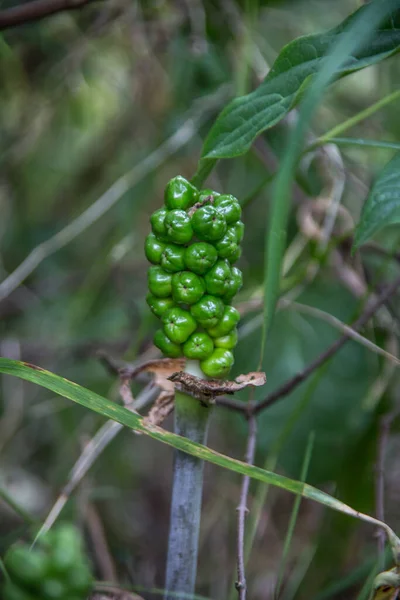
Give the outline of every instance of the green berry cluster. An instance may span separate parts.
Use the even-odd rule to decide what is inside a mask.
[[[1,597],[5,600],[84,600],[88,595],[92,587],[93,581],[90,569],[82,547],[81,538],[77,529],[71,525],[65,524],[55,528],[40,539],[32,549],[28,545],[18,543],[11,547],[5,555],[4,562],[10,579],[4,583]]]
[[[152,264],[148,271],[148,291],[147,302],[151,310],[162,322],[162,328],[157,331],[154,338],[155,345],[168,357],[179,357],[183,355],[189,359],[198,359],[202,370],[206,375],[213,378],[226,376],[234,363],[233,350],[237,342],[237,326],[239,319],[239,312],[229,304],[242,286],[242,272],[233,265],[241,255],[240,243],[243,237],[244,225],[241,220],[241,208],[237,199],[231,195],[221,194],[208,189],[199,191],[183,177],[178,176],[169,181],[165,190],[165,205],[153,213],[150,219],[152,231],[145,240],[145,255]]]

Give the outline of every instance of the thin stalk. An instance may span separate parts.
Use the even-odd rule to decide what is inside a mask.
[[[400,90],[396,90],[360,112],[343,122],[329,130],[328,132],[321,136],[306,148],[305,152],[309,152],[319,146],[326,144],[333,138],[338,137],[344,132],[372,115],[383,107],[392,102],[400,99]]]
[[[205,461],[175,449],[174,458],[172,499],[170,517],[170,530],[169,537],[164,600],[175,600],[178,594],[194,595],[197,567],[198,545],[201,511],[201,506],[203,482],[203,467]],[[202,405],[198,400],[178,391],[175,396],[175,433],[197,443],[206,444],[209,418],[211,411],[209,407]],[[202,376],[197,365],[188,364],[186,371],[198,376]]]
[[[328,142],[340,146],[353,146],[370,147],[384,149],[389,149],[400,150],[400,144],[398,143],[365,139],[361,138],[331,137]]]
[[[302,498],[298,495],[295,499],[284,544],[283,548],[282,557],[279,568],[275,593],[275,598],[279,598],[282,586],[290,549],[301,503]],[[306,480],[315,438],[315,432],[311,431],[309,435],[305,454],[301,471],[301,479],[302,483]]]

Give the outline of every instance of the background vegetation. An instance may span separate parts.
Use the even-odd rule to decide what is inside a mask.
[[[157,355],[151,341],[157,323],[145,305],[147,263],[142,250],[150,213],[160,206],[165,183],[176,174],[193,177],[204,139],[217,115],[230,98],[253,90],[265,76],[282,47],[296,37],[334,27],[361,4],[357,1],[325,0],[264,3],[227,1],[135,2],[120,1],[93,4],[2,32],[0,39],[1,270],[4,281],[29,256],[23,285],[0,288],[0,355],[37,364],[118,402],[118,382],[97,356],[99,349],[112,357],[138,363]],[[351,235],[373,180],[393,155],[395,150],[356,145],[331,145],[306,155],[298,170],[291,204],[281,303],[261,362],[268,383],[253,393],[258,401],[305,367],[341,335],[336,324],[326,321],[327,313],[348,324],[356,318],[370,288],[378,291],[398,273],[399,227],[387,228],[352,257],[350,253]],[[394,362],[353,340],[291,393],[259,415],[255,463],[299,480],[308,446],[307,481],[362,511],[384,517],[394,530],[400,530],[396,424],[387,440],[387,417],[395,408],[400,385]],[[155,598],[163,583],[167,541],[172,451],[144,436],[135,436],[126,428],[106,448],[61,513],[82,523],[98,579],[114,579],[137,590],[146,599]],[[260,515],[246,571],[250,599],[272,599],[282,577],[281,598],[356,598],[377,560],[377,540],[372,527],[303,500],[287,556],[284,547],[294,500],[287,492],[271,488],[259,512],[256,500],[262,488],[252,482],[249,500],[250,516]],[[101,417],[33,385],[4,376],[2,383],[3,412],[0,422],[1,488],[32,516],[43,522],[84,446],[104,422]],[[243,205],[246,230],[241,261],[245,284],[238,301],[244,315],[233,376],[258,369],[260,357],[265,240],[271,206],[273,178],[298,113],[294,110],[283,121],[259,137],[247,155],[219,163],[208,180],[212,188],[237,195]],[[230,472],[206,465],[197,593],[211,599],[225,599],[234,594],[237,518],[241,479]],[[332,86],[314,115],[308,135],[309,142],[393,92],[399,75],[397,57],[348,77]],[[248,426],[242,414],[218,408],[214,411],[209,446],[231,456],[244,457]],[[351,137],[396,142],[400,134],[399,104],[393,101],[353,127]],[[373,343],[394,355],[398,354],[399,301],[392,297],[363,332]],[[5,502],[1,504],[0,553],[27,530],[28,523]],[[320,241],[329,202],[344,206],[328,239]],[[377,490],[381,491],[378,465],[385,468],[384,515]],[[236,398],[249,399],[247,390]]]

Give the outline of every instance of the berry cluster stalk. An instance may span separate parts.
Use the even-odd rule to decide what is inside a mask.
[[[203,461],[175,449],[174,460],[173,486],[170,519],[170,527],[167,562],[164,600],[176,600],[176,593],[194,594],[197,568],[198,543],[200,523],[203,482]],[[177,392],[175,398],[175,433],[186,437],[191,440],[199,443],[206,444],[209,419],[211,408],[203,405],[197,400],[183,393]],[[185,370],[196,376],[201,376],[200,368],[194,362]]]

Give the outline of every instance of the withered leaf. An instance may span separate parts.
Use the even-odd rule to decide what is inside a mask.
[[[169,379],[172,374],[178,370],[181,370],[185,368],[186,360],[182,358],[177,359],[165,358],[163,359],[155,359],[146,362],[133,369],[128,367],[122,368],[119,371],[121,378],[126,378],[133,379],[143,372],[150,372],[154,377],[154,384],[161,389],[165,391],[172,392],[174,391],[174,386]]]
[[[147,425],[153,425],[157,426],[162,424],[169,414],[173,411],[174,407],[174,391],[162,391],[157,398],[151,409],[148,414],[144,419],[144,423]]]
[[[183,371],[179,371],[169,376],[168,379],[173,382],[178,390],[193,396],[205,402],[210,402],[214,398],[220,395],[232,394],[249,386],[261,386],[265,384],[266,380],[266,376],[264,372],[252,372],[240,375],[232,381],[226,380],[223,381],[214,379],[207,380],[199,378]]]

